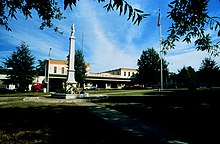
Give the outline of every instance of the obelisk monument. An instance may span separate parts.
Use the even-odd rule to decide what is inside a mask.
[[[74,86],[72,87],[76,87],[76,83],[77,83],[75,80],[75,70],[74,68],[75,64],[74,60],[75,62],[75,39],[76,39],[74,35],[75,31],[74,23],[73,25],[72,23],[71,34],[71,35],[69,39],[70,41],[69,54],[68,69],[68,76],[66,84],[67,84],[67,87]]]

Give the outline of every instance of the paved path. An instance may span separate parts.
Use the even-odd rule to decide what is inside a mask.
[[[126,115],[123,113],[116,110],[104,107],[91,102],[86,102],[82,103],[76,103],[77,105],[82,106],[86,106],[85,109],[102,119],[110,123],[110,124],[119,128],[136,139],[138,144],[143,144],[150,143],[150,144],[154,143],[159,144],[188,144],[187,142],[183,142],[174,138],[174,136],[167,130],[158,127],[149,123],[147,123],[133,117]]]

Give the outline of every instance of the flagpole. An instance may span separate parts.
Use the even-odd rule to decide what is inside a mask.
[[[161,23],[161,19],[160,8],[159,10],[158,24],[159,28],[159,33],[160,41],[159,39],[160,43],[160,76],[161,80],[160,78],[161,84],[160,82],[161,86],[161,91],[163,91],[163,65],[162,67],[163,63],[163,59],[162,44],[162,30]]]

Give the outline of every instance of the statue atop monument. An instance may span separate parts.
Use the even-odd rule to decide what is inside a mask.
[[[73,22],[72,27],[72,34],[70,35],[74,36],[75,32],[75,27]]]

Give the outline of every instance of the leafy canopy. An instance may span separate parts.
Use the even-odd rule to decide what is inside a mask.
[[[175,47],[175,42],[180,40],[181,37],[183,37],[183,42],[190,43],[195,39],[194,43],[196,47],[197,50],[207,51],[213,55],[215,56],[219,55],[220,41],[217,42],[213,44],[212,42],[211,35],[207,33],[206,29],[210,29],[212,31],[216,31],[219,38],[220,36],[220,17],[212,16],[210,16],[208,12],[208,8],[209,0],[173,0],[168,6],[172,9],[168,13],[167,17],[173,21],[171,26],[170,26],[168,30],[168,34],[167,38],[163,41],[164,49],[174,49]]]
[[[195,45],[197,50],[207,51],[215,56],[219,55],[220,41],[213,43],[211,35],[205,30],[208,28],[212,31],[216,31],[219,38],[220,36],[220,17],[214,16],[209,15],[208,10],[208,5],[211,0],[172,0],[168,5],[171,9],[168,13],[167,17],[172,20],[172,23],[168,30],[168,34],[167,38],[163,40],[164,50],[171,49],[175,48],[175,42],[180,41],[181,38],[183,38],[183,42],[190,43],[194,40]],[[42,21],[40,29],[44,29],[45,27],[54,28],[55,32],[63,33],[58,30],[58,27],[54,27],[53,20],[61,20],[65,18],[62,13],[60,8],[58,5],[58,0],[1,0],[0,7],[0,25],[5,27],[7,30],[11,31],[11,28],[9,26],[8,21],[10,18],[17,19],[16,14],[18,12],[22,13],[26,18],[32,18],[32,13],[34,9]],[[135,24],[140,24],[141,21],[149,15],[149,14],[144,13],[144,11],[134,8],[128,3],[124,0],[94,0],[100,3],[105,3],[104,8],[108,11],[114,10],[119,11],[120,15],[124,14],[128,14],[128,20],[131,20]],[[69,7],[72,11],[72,7],[77,5],[78,0],[63,0],[64,4],[64,11]]]
[[[10,18],[15,19],[17,20],[16,13],[19,12],[23,14],[26,18],[32,18],[32,14],[33,10],[35,10],[42,21],[40,28],[42,30],[46,27],[53,28],[57,32],[63,33],[58,30],[58,27],[54,27],[53,20],[60,20],[65,19],[58,4],[57,0],[1,0],[0,7],[0,25],[5,27],[7,31],[8,30],[10,31],[12,30],[9,25],[8,21]],[[128,13],[128,20],[130,20],[131,19],[134,24],[140,24],[140,23],[144,17],[145,18],[150,15],[146,14],[141,10],[134,8],[124,0],[109,0],[109,1],[104,7],[107,11],[114,10],[119,10],[120,14],[124,14]],[[63,0],[64,4],[64,10],[66,10],[68,6],[72,11],[72,6],[76,6],[77,0]],[[102,2],[106,2],[106,0],[98,0],[96,1],[100,3]]]

